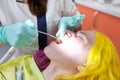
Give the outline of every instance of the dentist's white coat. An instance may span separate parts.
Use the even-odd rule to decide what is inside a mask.
[[[55,35],[57,31],[57,26],[60,20],[63,16],[72,16],[76,14],[78,14],[78,13],[77,9],[75,5],[72,1],[73,0],[48,0],[47,7],[46,17],[47,23],[47,32],[51,34]],[[15,23],[21,21],[28,20],[26,19],[31,19],[37,27],[37,21],[36,17],[31,14],[27,5],[25,4],[20,3],[16,3],[16,0],[0,0],[0,8],[1,8],[3,12],[7,22],[3,23],[4,24],[8,24]],[[34,43],[32,43],[34,44],[26,48],[22,49],[20,49],[16,50],[16,52],[15,56],[18,56],[26,54],[34,53],[34,51],[38,49],[38,45],[37,41]],[[48,45],[49,43],[52,39],[53,38],[48,37]]]

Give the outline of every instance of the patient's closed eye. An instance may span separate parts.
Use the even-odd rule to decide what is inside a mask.
[[[78,36],[76,37],[80,40],[82,40],[84,39],[80,36]]]
[[[78,32],[77,34],[77,38],[80,39],[82,39],[86,37],[86,34],[83,32]]]
[[[77,39],[81,40],[82,41],[87,42],[87,34],[83,32],[79,31],[81,32],[77,32]]]

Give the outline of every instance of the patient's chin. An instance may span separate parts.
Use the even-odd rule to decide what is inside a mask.
[[[53,50],[52,46],[50,45],[46,46],[44,49],[44,53],[47,55],[49,55]]]
[[[48,51],[48,46],[44,48],[44,53],[46,54],[48,52],[47,49]]]

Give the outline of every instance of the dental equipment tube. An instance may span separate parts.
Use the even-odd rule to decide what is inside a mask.
[[[58,38],[48,33],[46,33],[42,31],[37,31],[42,34],[47,35],[55,39]]]
[[[22,72],[22,63],[21,63],[18,71],[16,75],[16,80],[22,80],[23,79]]]
[[[3,64],[8,58],[8,57],[12,55],[16,49],[13,47],[12,47],[6,52],[8,53],[4,53],[6,54],[0,59],[0,64]]]

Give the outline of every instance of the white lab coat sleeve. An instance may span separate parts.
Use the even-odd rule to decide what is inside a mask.
[[[8,20],[7,21],[7,24],[11,24],[22,21],[29,19],[33,21],[36,27],[37,27],[37,20],[36,16],[33,16],[30,12],[27,4],[19,3],[15,1],[17,0],[0,0],[0,6],[1,10],[0,17],[2,13],[2,11],[4,15],[2,15],[2,19]],[[27,47],[27,48],[22,49],[18,49],[16,50],[14,55],[12,56],[13,58],[16,57],[21,56],[27,54],[33,54],[36,49],[37,51],[38,47],[38,41],[36,40],[32,45]],[[4,23],[3,24],[4,20],[2,20],[2,21],[3,25]]]
[[[4,14],[4,13],[0,7],[0,18],[1,26],[3,24],[7,24],[7,19]]]
[[[74,4],[72,0],[63,0],[64,2],[64,8],[63,6],[64,10],[63,13],[64,11],[64,15],[62,16],[72,16],[76,14],[79,14],[79,11],[78,11],[76,6],[75,3]]]
[[[37,20],[35,16],[33,16],[30,12],[27,4],[19,3],[15,1],[17,0],[0,0],[0,7],[4,13],[4,14],[7,19],[7,24],[11,24],[22,21],[29,19],[30,19],[35,23],[33,24],[37,25]]]

